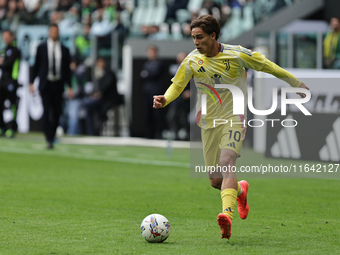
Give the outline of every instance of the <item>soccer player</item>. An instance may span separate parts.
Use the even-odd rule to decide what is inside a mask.
[[[214,89],[217,84],[229,84],[238,87],[246,96],[246,74],[245,67],[271,74],[287,82],[291,87],[309,88],[290,73],[267,59],[260,53],[251,51],[240,46],[235,46],[219,43],[220,27],[216,19],[210,15],[204,15],[199,17],[191,23],[191,34],[196,48],[184,59],[172,81],[171,85],[164,95],[154,95],[153,108],[163,108],[180,95],[189,81],[193,76],[198,93],[196,120],[201,129],[204,159],[206,166],[214,166],[218,165],[227,169],[234,167],[245,137],[246,126],[244,126],[246,115],[233,115],[233,100],[232,93],[226,89]],[[237,182],[236,173],[232,171],[223,171],[219,173],[209,173],[211,185],[215,188],[221,190],[221,195],[223,210],[217,217],[217,222],[221,229],[221,237],[230,239],[231,235],[231,229],[234,210],[237,200],[239,216],[245,220],[249,211],[249,206],[247,201],[248,181]],[[201,98],[202,94],[212,94],[211,90],[220,96],[220,103],[215,105],[214,100],[210,96],[206,96],[206,108],[203,112]],[[235,124],[231,125],[227,124],[214,126],[214,119],[222,119]],[[302,97],[306,96],[302,93],[298,93]]]

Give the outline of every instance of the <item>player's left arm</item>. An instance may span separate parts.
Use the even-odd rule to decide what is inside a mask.
[[[292,74],[286,70],[282,68],[276,64],[267,59],[265,59],[265,63],[260,71],[268,73],[288,83],[292,87],[301,88],[309,90],[309,89],[306,85],[306,84],[300,81]],[[304,93],[298,92],[297,93],[300,97],[305,98],[306,96]]]
[[[309,90],[309,87],[306,86],[305,83],[301,82],[300,86],[299,87],[299,88],[303,88]],[[306,94],[298,92],[297,94],[302,98],[305,98],[306,96]]]
[[[239,46],[240,56],[241,61],[243,66],[249,68],[259,71],[265,72],[274,76],[288,83],[292,87],[301,88],[309,90],[309,89],[304,83],[300,81],[292,74],[266,58],[264,55],[258,52],[253,52],[243,47]],[[307,96],[304,93],[298,92],[297,94],[303,98]]]

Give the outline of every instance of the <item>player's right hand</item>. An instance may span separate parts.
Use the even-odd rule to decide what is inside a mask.
[[[153,108],[157,109],[162,108],[165,106],[166,102],[166,98],[162,95],[157,95],[159,96],[153,96]]]

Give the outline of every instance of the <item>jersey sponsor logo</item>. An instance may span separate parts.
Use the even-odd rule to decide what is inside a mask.
[[[206,72],[206,71],[203,66],[199,68],[198,71],[199,72]]]
[[[221,84],[221,80],[222,82],[221,78],[222,76],[218,74],[214,74],[211,78],[213,83],[216,84]]]
[[[201,58],[198,62],[199,65],[203,65],[203,60]]]
[[[235,148],[235,142],[233,142],[227,145],[229,147]]]
[[[224,59],[223,64],[226,65],[226,70],[229,71],[230,69],[230,60],[225,60]]]

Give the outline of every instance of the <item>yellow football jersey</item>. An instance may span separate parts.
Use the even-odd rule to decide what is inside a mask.
[[[196,50],[193,51],[184,59],[172,80],[172,84],[166,92],[165,97],[167,101],[166,105],[178,97],[190,80],[193,77],[197,90],[196,118],[197,123],[201,128],[206,129],[214,127],[214,120],[218,119],[222,119],[226,120],[232,118],[241,121],[246,120],[247,99],[246,92],[247,86],[246,73],[245,68],[250,68],[259,71],[270,73],[281,79],[290,78],[286,80],[291,86],[298,87],[301,83],[294,76],[267,59],[263,54],[238,46],[224,44],[220,44],[220,51],[218,55],[214,57],[207,57]],[[234,85],[242,91],[244,98],[244,104],[245,114],[240,116],[233,115],[233,97],[230,89],[220,88],[216,88],[216,84]],[[202,95],[205,94],[204,105],[204,114],[202,114]]]

